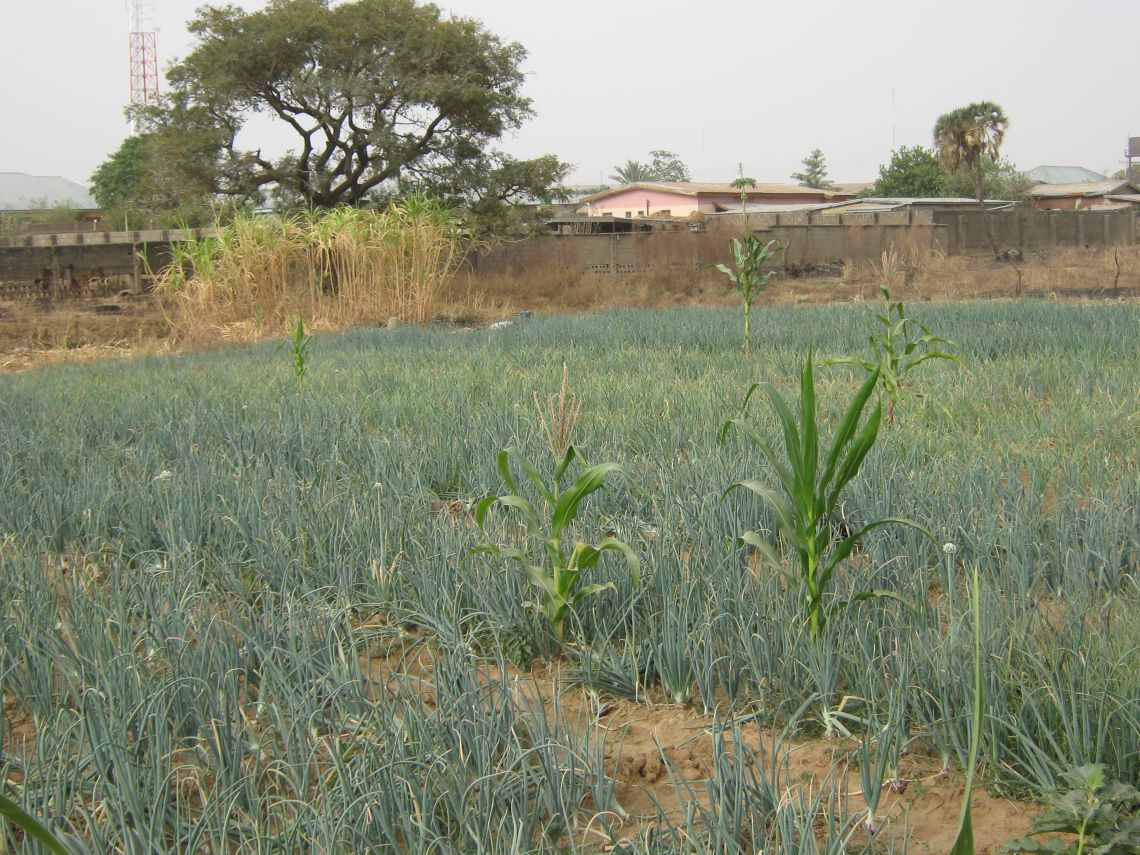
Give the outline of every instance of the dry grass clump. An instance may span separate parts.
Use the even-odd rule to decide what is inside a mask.
[[[177,338],[186,340],[245,339],[282,332],[299,317],[311,328],[339,328],[396,317],[411,323],[426,323],[438,313],[446,287],[476,242],[449,209],[429,200],[409,198],[378,211],[346,208],[285,217],[240,216],[221,230],[221,235],[175,246],[173,262],[158,276],[157,287],[173,305],[171,325]]]

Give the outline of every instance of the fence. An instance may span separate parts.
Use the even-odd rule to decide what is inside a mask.
[[[523,275],[536,268],[550,267],[621,276],[647,270],[700,270],[716,263],[730,262],[730,238],[740,235],[744,223],[738,217],[713,220],[706,229],[639,233],[545,236],[503,245],[471,261],[476,275],[506,274]],[[917,217],[899,216],[887,221],[866,215],[847,215],[821,221],[794,214],[749,215],[747,226],[763,240],[776,240],[787,247],[785,264],[801,267],[862,259],[878,259],[886,249],[926,251],[941,247],[941,235],[946,229]]]

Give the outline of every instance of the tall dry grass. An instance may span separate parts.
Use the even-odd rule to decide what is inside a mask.
[[[340,328],[397,317],[409,323],[426,323],[439,313],[448,284],[476,242],[450,210],[427,198],[409,198],[379,210],[337,209],[284,217],[238,216],[215,237],[174,245],[171,263],[157,278],[157,287],[172,307],[170,322],[176,338],[188,340],[245,339],[280,334],[302,317],[310,329]]]

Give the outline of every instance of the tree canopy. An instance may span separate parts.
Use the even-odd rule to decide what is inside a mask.
[[[623,184],[654,181],[687,182],[691,180],[689,171],[686,165],[677,154],[668,150],[658,149],[650,152],[651,162],[646,164],[636,160],[627,160],[625,164],[614,168],[614,173],[609,176],[610,180]]]
[[[936,197],[948,195],[948,173],[935,152],[920,146],[909,147],[904,146],[892,152],[890,163],[879,166],[879,174],[871,195],[885,197]]]
[[[473,19],[442,18],[438,8],[408,0],[359,0],[332,5],[331,0],[271,0],[263,10],[248,13],[235,6],[202,7],[188,27],[198,41],[191,53],[169,70],[170,91],[160,104],[143,111],[153,143],[151,154],[174,160],[167,168],[183,183],[209,193],[251,200],[272,196],[287,204],[326,207],[421,191],[470,204],[546,195],[570,168],[552,156],[522,161],[492,150],[493,143],[532,115],[529,99],[522,95],[524,47],[502,41]],[[244,145],[266,122],[284,130],[296,146],[278,157],[263,153],[265,146]]]
[[[985,193],[982,170],[983,158],[988,157],[996,160],[1009,121],[1001,107],[993,102],[983,101],[972,103],[944,114],[938,118],[933,131],[934,145],[943,164],[951,171],[961,171],[969,173],[973,180],[975,197],[979,203],[983,202]]]
[[[837,188],[828,178],[825,154],[817,147],[802,161],[804,171],[793,173],[791,177],[803,186],[817,189],[832,190]]]

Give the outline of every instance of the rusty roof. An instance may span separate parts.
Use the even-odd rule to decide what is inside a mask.
[[[1038,184],[1029,191],[1030,196],[1040,198],[1092,197],[1140,192],[1139,188],[1127,181],[1115,180],[1107,181],[1083,182],[1064,184]]]

